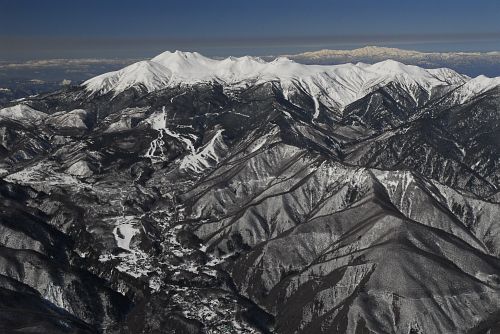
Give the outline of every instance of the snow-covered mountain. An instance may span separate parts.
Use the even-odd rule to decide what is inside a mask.
[[[205,57],[198,53],[183,52],[177,51],[172,53],[167,51],[148,61],[144,61],[133,64],[119,71],[104,74],[84,82],[83,86],[92,93],[103,94],[110,92],[117,94],[131,87],[142,88],[149,92],[181,84],[188,85],[203,82],[217,82],[225,86],[247,85],[271,81],[277,81],[287,89],[291,87],[304,90],[314,97],[322,99],[342,108],[374,90],[391,82],[396,82],[410,89],[417,87],[425,89],[429,94],[436,88],[446,86],[456,87],[465,83],[469,78],[448,69],[425,69],[388,60],[371,65],[360,63],[329,66],[299,64],[286,58],[278,58],[269,62],[253,57],[229,58],[222,60],[216,60]]]
[[[298,58],[300,57],[319,60],[322,59],[337,57],[375,57],[384,59],[397,58],[404,58],[409,60],[414,59],[428,59],[433,57],[440,58],[455,58],[462,57],[462,59],[469,57],[478,57],[483,56],[498,57],[500,56],[500,52],[496,51],[492,52],[424,52],[395,48],[372,46],[366,46],[366,47],[350,50],[333,50],[325,49],[317,51],[306,52],[294,55],[290,55],[289,57]]]
[[[302,90],[325,105],[341,110],[351,103],[365,96],[376,89],[392,83],[400,85],[416,100],[419,90],[424,90],[430,99],[435,94],[442,94],[444,90],[454,90],[459,88],[456,92],[457,97],[462,103],[474,96],[498,86],[500,82],[500,78],[489,78],[482,76],[473,79],[447,68],[427,69],[390,60],[386,60],[373,64],[364,63],[333,65],[308,65],[300,64],[286,58],[280,58],[267,62],[255,57],[228,58],[221,60],[216,60],[205,57],[198,53],[176,51],[172,52],[167,51],[148,61],[143,61],[130,65],[119,71],[107,73],[88,80],[82,84],[91,94],[105,94],[111,92],[115,95],[133,87],[151,92],[179,85],[190,85],[205,82],[216,82],[229,89],[244,87],[265,82],[278,82],[287,94]],[[372,48],[357,51],[361,54],[372,52]],[[393,49],[389,49],[389,55],[394,53]],[[386,55],[387,51],[380,54]]]
[[[351,62],[361,62],[374,63],[389,59],[397,60],[406,64],[410,64],[428,68],[445,67],[454,69],[461,73],[465,73],[471,76],[476,76],[482,74],[486,74],[492,76],[500,76],[500,71],[498,66],[500,63],[500,51],[484,52],[424,52],[394,48],[371,46],[367,46],[362,48],[350,50],[331,50],[327,49],[323,50],[307,52],[293,55],[287,55],[287,57],[301,63],[310,64],[339,64]]]
[[[473,79],[446,68],[426,69],[387,59],[373,64],[304,65],[282,57],[271,61],[248,57],[217,60],[186,52],[166,52],[156,57],[91,79],[83,84],[13,102],[0,113],[0,331],[55,333],[412,333],[497,333],[500,327],[500,79],[481,76]]]

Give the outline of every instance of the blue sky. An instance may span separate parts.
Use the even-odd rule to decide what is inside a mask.
[[[211,55],[271,54],[303,51],[324,48],[352,48],[368,45],[386,45],[428,51],[476,51],[500,50],[500,0],[421,0],[417,1],[395,0],[351,0],[347,1],[325,0],[307,1],[285,0],[213,0],[209,1],[175,0],[166,1],[144,0],[87,0],[83,1],[41,0],[0,0],[0,59],[25,59],[69,57],[146,57],[168,49],[196,50]]]

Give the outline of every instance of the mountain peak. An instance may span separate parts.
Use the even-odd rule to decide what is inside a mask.
[[[154,91],[157,87],[167,85],[173,73],[167,68],[156,62],[146,60],[134,63],[118,71],[106,73],[86,81],[83,84],[86,88],[94,93],[99,93],[104,94],[113,91],[116,93],[120,92],[137,85],[141,85],[148,91]]]
[[[213,60],[204,56],[197,52],[189,52],[176,50],[175,52],[166,51],[155,57],[150,60],[155,62],[167,67],[179,68],[179,70],[185,69],[186,66],[192,66],[203,63],[208,63],[213,61]]]
[[[381,74],[392,75],[408,75],[416,79],[425,77],[431,80],[433,77],[433,75],[429,73],[429,70],[416,66],[412,65],[407,65],[401,62],[392,59],[388,59],[368,66],[366,68]]]
[[[392,59],[388,59],[371,65],[372,68],[384,69],[384,70],[392,72],[406,72],[410,65],[406,65],[402,63]]]
[[[200,53],[196,52],[186,51],[177,50],[173,51],[165,51],[154,58],[164,56],[164,57],[173,55],[181,57],[186,59],[191,58],[203,57]]]

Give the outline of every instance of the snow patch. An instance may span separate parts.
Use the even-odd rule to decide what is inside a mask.
[[[158,131],[158,137],[150,143],[150,147],[144,156],[152,159],[163,158],[165,153],[164,150],[165,143],[164,139],[164,135],[167,135],[176,139],[183,143],[185,148],[191,153],[195,152],[194,142],[196,141],[197,137],[192,134],[181,134],[167,128],[167,117],[165,107],[163,107],[161,113],[157,113],[152,115],[146,122],[150,124],[152,128]]]
[[[137,232],[139,232],[139,229],[135,228],[133,224],[129,223],[125,223],[118,226],[113,230],[113,234],[115,238],[118,247],[130,251],[130,244],[132,239]]]
[[[190,154],[184,157],[180,164],[180,168],[184,170],[190,170],[198,173],[203,171],[208,168],[215,166],[219,162],[221,157],[221,153],[226,151],[227,148],[223,140],[222,134],[224,130],[220,128],[208,143],[203,146],[195,153]]]
[[[71,165],[66,171],[70,174],[76,176],[83,177],[87,177],[92,175],[93,173],[87,162],[83,160],[80,160]]]

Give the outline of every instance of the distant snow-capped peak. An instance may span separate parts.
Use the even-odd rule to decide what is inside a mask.
[[[361,48],[350,50],[334,50],[326,49],[315,51],[306,52],[294,55],[290,55],[287,57],[300,58],[298,57],[313,59],[318,59],[330,57],[341,56],[359,56],[357,57],[366,56],[382,56],[386,57],[403,56],[414,56],[422,53],[417,51],[405,50],[394,48],[371,46],[366,46]]]
[[[370,46],[366,46],[358,49],[346,50],[324,49],[316,51],[312,51],[286,56],[292,59],[305,60],[352,59],[363,57],[375,60],[385,58],[413,60],[414,59],[422,60],[435,59],[458,58],[465,59],[491,57],[500,57],[500,52],[496,51],[488,52],[425,52],[386,47]]]
[[[315,101],[320,100],[323,104],[341,109],[377,88],[392,82],[400,83],[404,87],[417,87],[431,93],[435,87],[446,86],[456,88],[469,82],[471,78],[446,68],[426,69],[392,60],[386,60],[371,65],[362,63],[353,64],[349,63],[338,65],[304,65],[284,57],[280,57],[268,62],[256,57],[231,57],[220,60],[211,59],[196,52],[167,51],[147,61],[142,61],[128,66],[118,71],[106,73],[84,82],[83,86],[93,94],[104,94],[110,92],[117,94],[133,87],[140,87],[150,92],[181,84],[187,85],[202,82],[216,82],[228,86],[253,82],[277,81],[288,90],[298,87],[308,92]],[[476,81],[470,91],[481,91],[495,84],[497,80],[490,81],[482,79]]]

